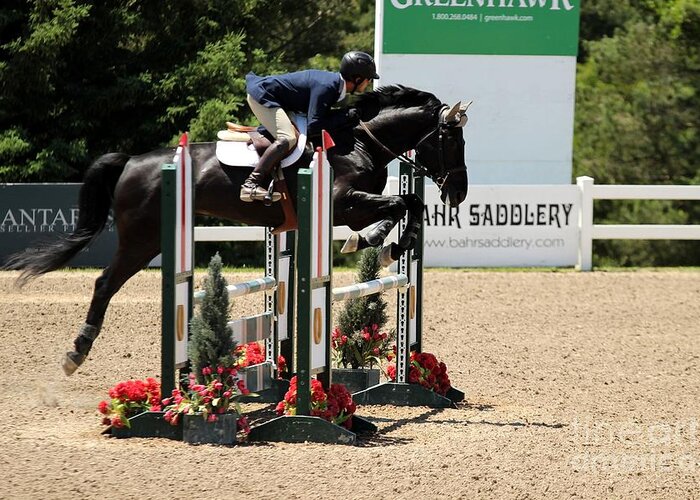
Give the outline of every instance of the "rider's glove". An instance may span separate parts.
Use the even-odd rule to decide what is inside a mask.
[[[361,119],[359,111],[355,108],[348,108],[347,113],[347,124],[350,126],[355,126],[359,124]]]

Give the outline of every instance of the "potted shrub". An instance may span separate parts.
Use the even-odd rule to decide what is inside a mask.
[[[233,444],[236,439],[236,431],[238,426],[247,431],[247,423],[241,412],[238,398],[249,393],[239,376],[234,353],[235,345],[228,323],[228,310],[229,302],[226,282],[221,273],[222,263],[218,252],[211,260],[204,286],[205,294],[198,314],[191,320],[188,353],[193,371],[183,389],[175,389],[170,397],[163,401],[166,420],[175,426],[182,420],[184,441],[194,443]]]
[[[333,368],[333,381],[346,385],[353,394],[379,383],[380,371],[379,367],[382,361],[390,359],[393,352],[391,348],[392,337],[387,333],[379,332],[379,326],[375,324],[349,336],[342,334],[338,328],[334,329],[331,340],[332,344],[333,359],[336,365],[343,368]]]
[[[394,332],[381,332],[382,327],[387,323],[386,302],[380,294],[345,300],[344,306],[338,315],[338,323],[332,334],[332,350],[333,360],[336,367],[332,372],[333,380],[343,384],[353,393],[366,389],[379,383],[380,364],[392,354],[391,345],[394,336]],[[382,267],[379,262],[380,248],[367,248],[358,262],[357,282],[361,283],[379,278]]]
[[[239,427],[244,432],[248,431],[247,422],[241,414],[238,398],[248,393],[242,380],[237,377],[237,372],[235,368],[219,365],[215,368],[206,367],[201,370],[205,380],[201,384],[196,378],[194,373],[190,374],[190,382],[188,390],[175,389],[171,397],[163,401],[165,408],[165,420],[176,426],[182,418],[183,432],[183,441],[191,443],[216,444],[233,444],[236,440],[236,434]]]

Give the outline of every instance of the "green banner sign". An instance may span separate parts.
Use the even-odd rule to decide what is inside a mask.
[[[499,55],[562,55],[575,56],[577,52],[580,6],[577,0],[384,0],[383,25],[383,54],[476,54]]]

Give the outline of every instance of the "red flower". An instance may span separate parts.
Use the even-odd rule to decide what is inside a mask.
[[[409,382],[423,386],[440,394],[445,395],[451,386],[447,372],[447,366],[442,362],[438,362],[437,358],[432,354],[428,353],[421,353],[411,352],[410,359]],[[387,366],[387,374],[391,380],[396,380],[396,367],[393,363]]]
[[[285,358],[281,355],[279,355],[278,358],[277,363],[279,372],[286,372],[287,370],[287,366]]]
[[[106,401],[101,401],[98,405],[98,411],[102,414],[107,415],[109,412],[109,403]]]
[[[129,380],[118,383],[108,391],[111,400],[100,402],[97,409],[104,417],[101,422],[106,425],[121,426],[129,426],[128,419],[140,413],[150,410],[160,410],[160,383],[151,377],[145,380]]]
[[[319,380],[312,379],[311,384],[311,394],[310,392],[311,406],[310,411],[311,415],[320,417],[337,424],[347,426],[352,425],[346,423],[355,410],[355,405],[350,394],[344,386],[340,384],[333,384],[327,393]],[[284,400],[278,403],[276,407],[276,411],[278,415],[289,414],[296,414],[297,396],[298,385],[296,376],[290,380],[290,389],[285,395]]]
[[[233,353],[236,358],[238,358],[237,365],[238,367],[243,368],[264,362],[265,360],[261,345],[257,342],[252,342],[235,348]]]
[[[433,354],[427,353],[420,353],[416,355],[415,360],[423,367],[429,370],[431,370],[438,365],[437,360]]]
[[[250,433],[250,427],[247,419],[245,416],[241,416],[237,421],[238,428],[239,428],[246,434]]]

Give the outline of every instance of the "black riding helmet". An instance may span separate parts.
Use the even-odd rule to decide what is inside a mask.
[[[372,57],[367,53],[356,51],[352,51],[345,54],[341,60],[339,72],[346,81],[354,81],[359,77],[370,80],[380,78],[376,71],[376,66]]]

